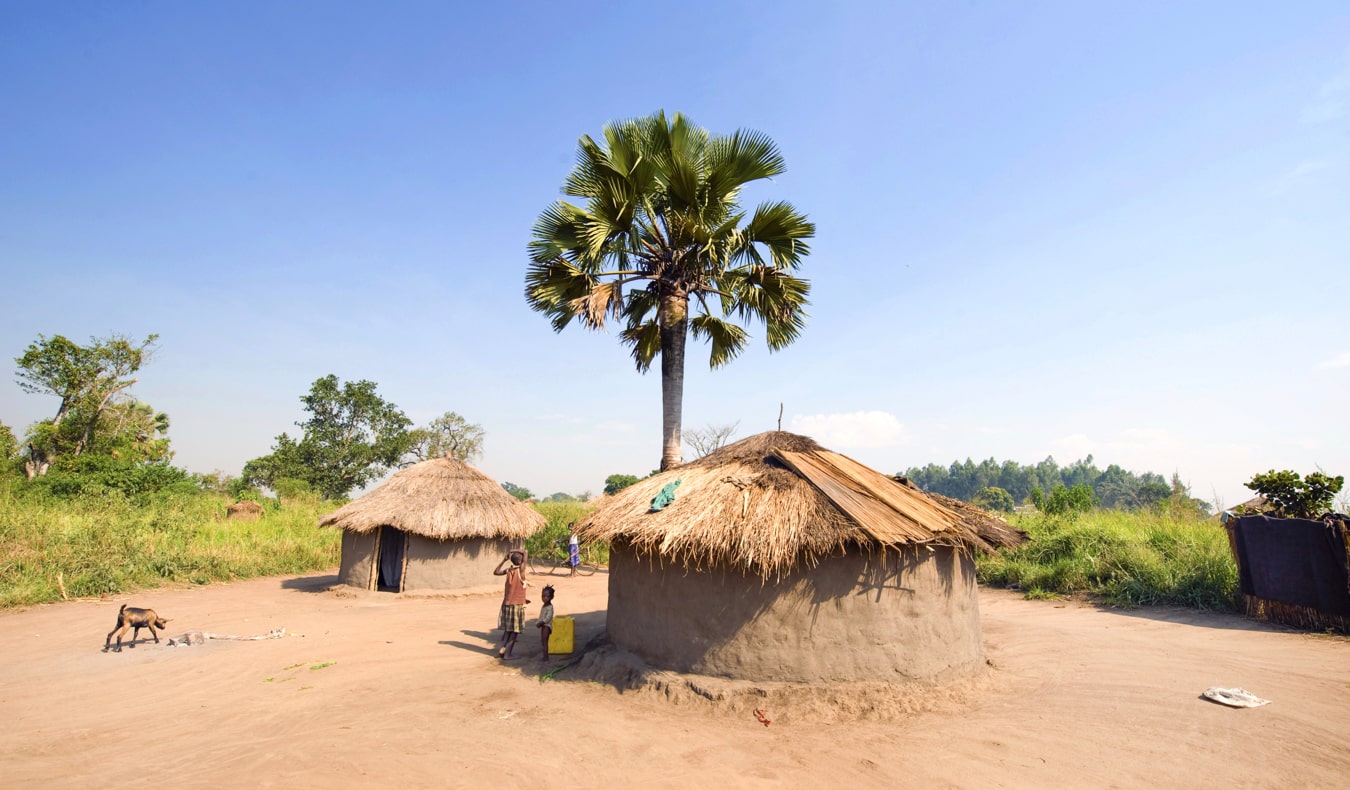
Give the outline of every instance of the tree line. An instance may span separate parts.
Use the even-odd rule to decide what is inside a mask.
[[[285,432],[277,436],[271,452],[247,462],[237,478],[221,473],[195,476],[170,464],[169,417],[129,393],[139,371],[151,360],[158,336],[153,334],[138,342],[116,335],[80,344],[61,335],[39,336],[16,361],[16,384],[27,393],[57,397],[56,414],[29,426],[21,441],[10,426],[0,423],[0,476],[20,476],[60,496],[113,490],[133,495],[170,488],[221,490],[239,497],[263,487],[279,494],[313,493],[328,499],[340,499],[392,469],[443,455],[467,461],[481,454],[486,433],[451,410],[418,428],[396,405],[380,396],[374,381],[341,382],[334,374],[319,378],[300,399],[307,414],[295,439]]]
[[[968,458],[964,462],[954,461],[948,466],[931,463],[922,467],[912,467],[900,473],[922,489],[1001,510],[1010,510],[1017,504],[1033,504],[1037,495],[1047,502],[1059,487],[1074,493],[1074,501],[1082,500],[1085,491],[1090,493],[1090,503],[1100,507],[1131,510],[1153,507],[1166,500],[1184,498],[1188,506],[1209,513],[1209,504],[1190,496],[1188,488],[1175,473],[1170,480],[1154,472],[1135,473],[1112,463],[1104,470],[1097,466],[1091,454],[1066,466],[1060,466],[1051,455],[1039,463],[1026,465],[1010,460],[1000,462],[991,457],[977,464]]]

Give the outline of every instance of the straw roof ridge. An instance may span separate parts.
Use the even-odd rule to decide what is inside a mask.
[[[320,527],[334,527],[361,533],[387,526],[435,539],[495,538],[522,539],[537,532],[545,523],[545,518],[529,506],[518,501],[490,478],[466,463],[449,457],[424,461],[399,471],[375,489],[320,519]]]
[[[808,437],[777,431],[750,436],[690,463],[646,478],[616,494],[577,524],[582,540],[628,541],[639,553],[659,555],[693,568],[723,563],[768,577],[782,575],[802,563],[812,567],[828,555],[854,545],[869,549],[919,544],[951,545],[967,550],[990,550],[998,542],[987,540],[955,510],[847,457],[827,450]],[[664,486],[680,480],[673,503],[658,511],[650,511],[651,501]]]

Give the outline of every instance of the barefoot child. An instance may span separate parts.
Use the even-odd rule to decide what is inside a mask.
[[[499,627],[503,633],[497,656],[505,661],[515,659],[513,652],[519,634],[523,629],[525,604],[529,603],[526,597],[526,586],[523,576],[524,553],[518,550],[513,550],[498,564],[493,573],[498,576],[506,576],[504,594],[499,619]]]
[[[542,656],[539,663],[549,664],[549,642],[552,630],[554,615],[554,608],[552,603],[555,591],[552,585],[546,585],[541,592],[543,602],[536,627],[540,629],[542,648]]]

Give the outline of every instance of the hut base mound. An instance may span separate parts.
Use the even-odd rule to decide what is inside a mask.
[[[798,682],[752,681],[677,672],[650,667],[634,654],[602,637],[589,644],[578,660],[564,671],[568,680],[597,682],[614,687],[624,694],[632,694],[677,706],[693,706],[712,713],[734,717],[753,716],[758,709],[771,721],[825,723],[856,721],[891,721],[928,713],[966,711],[995,686],[997,669],[987,662],[977,672],[963,671],[958,677],[936,681],[901,680],[894,682]]]

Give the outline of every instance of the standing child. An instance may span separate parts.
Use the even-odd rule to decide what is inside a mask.
[[[542,648],[542,656],[539,663],[549,664],[549,643],[553,628],[554,612],[553,601],[555,592],[552,585],[546,585],[541,592],[543,602],[536,627],[540,629]]]
[[[579,541],[575,529],[575,521],[569,522],[568,563],[570,571],[569,576],[575,577],[577,574],[577,569],[580,563],[579,550]]]
[[[494,570],[494,575],[506,577],[504,593],[499,619],[499,627],[503,633],[497,656],[505,661],[515,659],[513,652],[519,634],[523,629],[525,604],[529,603],[526,597],[526,586],[523,576],[524,553],[518,550],[513,550],[499,564]]]

